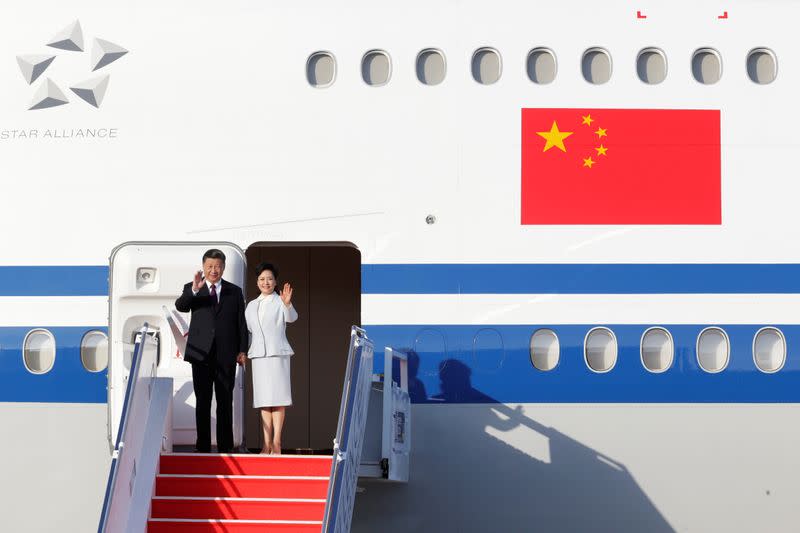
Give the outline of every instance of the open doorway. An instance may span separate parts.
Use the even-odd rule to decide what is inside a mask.
[[[335,435],[352,324],[361,326],[361,258],[359,250],[353,244],[344,242],[295,243],[277,242],[262,242],[251,245],[246,251],[247,274],[244,286],[248,302],[258,296],[255,271],[258,264],[265,261],[274,264],[279,270],[278,287],[288,282],[294,287],[293,304],[299,315],[298,321],[287,326],[287,337],[295,353],[291,362],[292,394],[293,405],[288,409],[283,436],[283,450],[316,451],[330,450]],[[258,411],[252,408],[252,381],[249,377],[250,364],[245,382],[245,442],[247,447],[254,450],[261,449],[262,437]]]

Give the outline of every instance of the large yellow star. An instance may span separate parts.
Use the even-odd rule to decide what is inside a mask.
[[[602,144],[600,146],[595,148],[596,151],[598,156],[602,155],[606,155],[606,153],[608,149]]]
[[[585,167],[592,168],[592,165],[596,162],[592,160],[591,155],[589,158],[583,159],[583,166]]]
[[[545,152],[554,146],[560,149],[561,151],[566,152],[566,150],[563,140],[573,134],[573,132],[563,132],[559,131],[558,126],[554,120],[550,132],[537,132],[537,134],[545,139],[546,143],[543,150]]]

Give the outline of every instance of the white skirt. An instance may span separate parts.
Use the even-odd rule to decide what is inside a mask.
[[[283,356],[261,357],[251,359],[251,370],[253,386],[253,408],[288,406],[292,404],[291,392],[290,365],[291,356]]]

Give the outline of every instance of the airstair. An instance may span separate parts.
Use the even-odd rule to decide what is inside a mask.
[[[387,347],[384,354],[384,376],[373,375],[373,346],[365,331],[357,327],[352,328],[338,424],[331,456],[172,453],[172,430],[173,378],[157,376],[158,336],[146,324],[136,333],[120,419],[112,426],[118,428],[98,533],[113,532],[192,533],[215,532],[346,532],[350,530],[359,476],[396,481],[407,481],[410,445],[410,403],[408,393],[407,361],[403,353]],[[392,369],[396,358],[399,362],[399,383],[395,382]]]

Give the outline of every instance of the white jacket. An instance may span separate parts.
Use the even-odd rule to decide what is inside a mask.
[[[273,293],[267,297],[260,296],[248,304],[245,311],[245,316],[247,327],[251,334],[251,340],[247,357],[252,358],[290,355],[294,353],[285,335],[286,324],[297,320],[298,315],[292,304],[287,309],[277,293]]]

